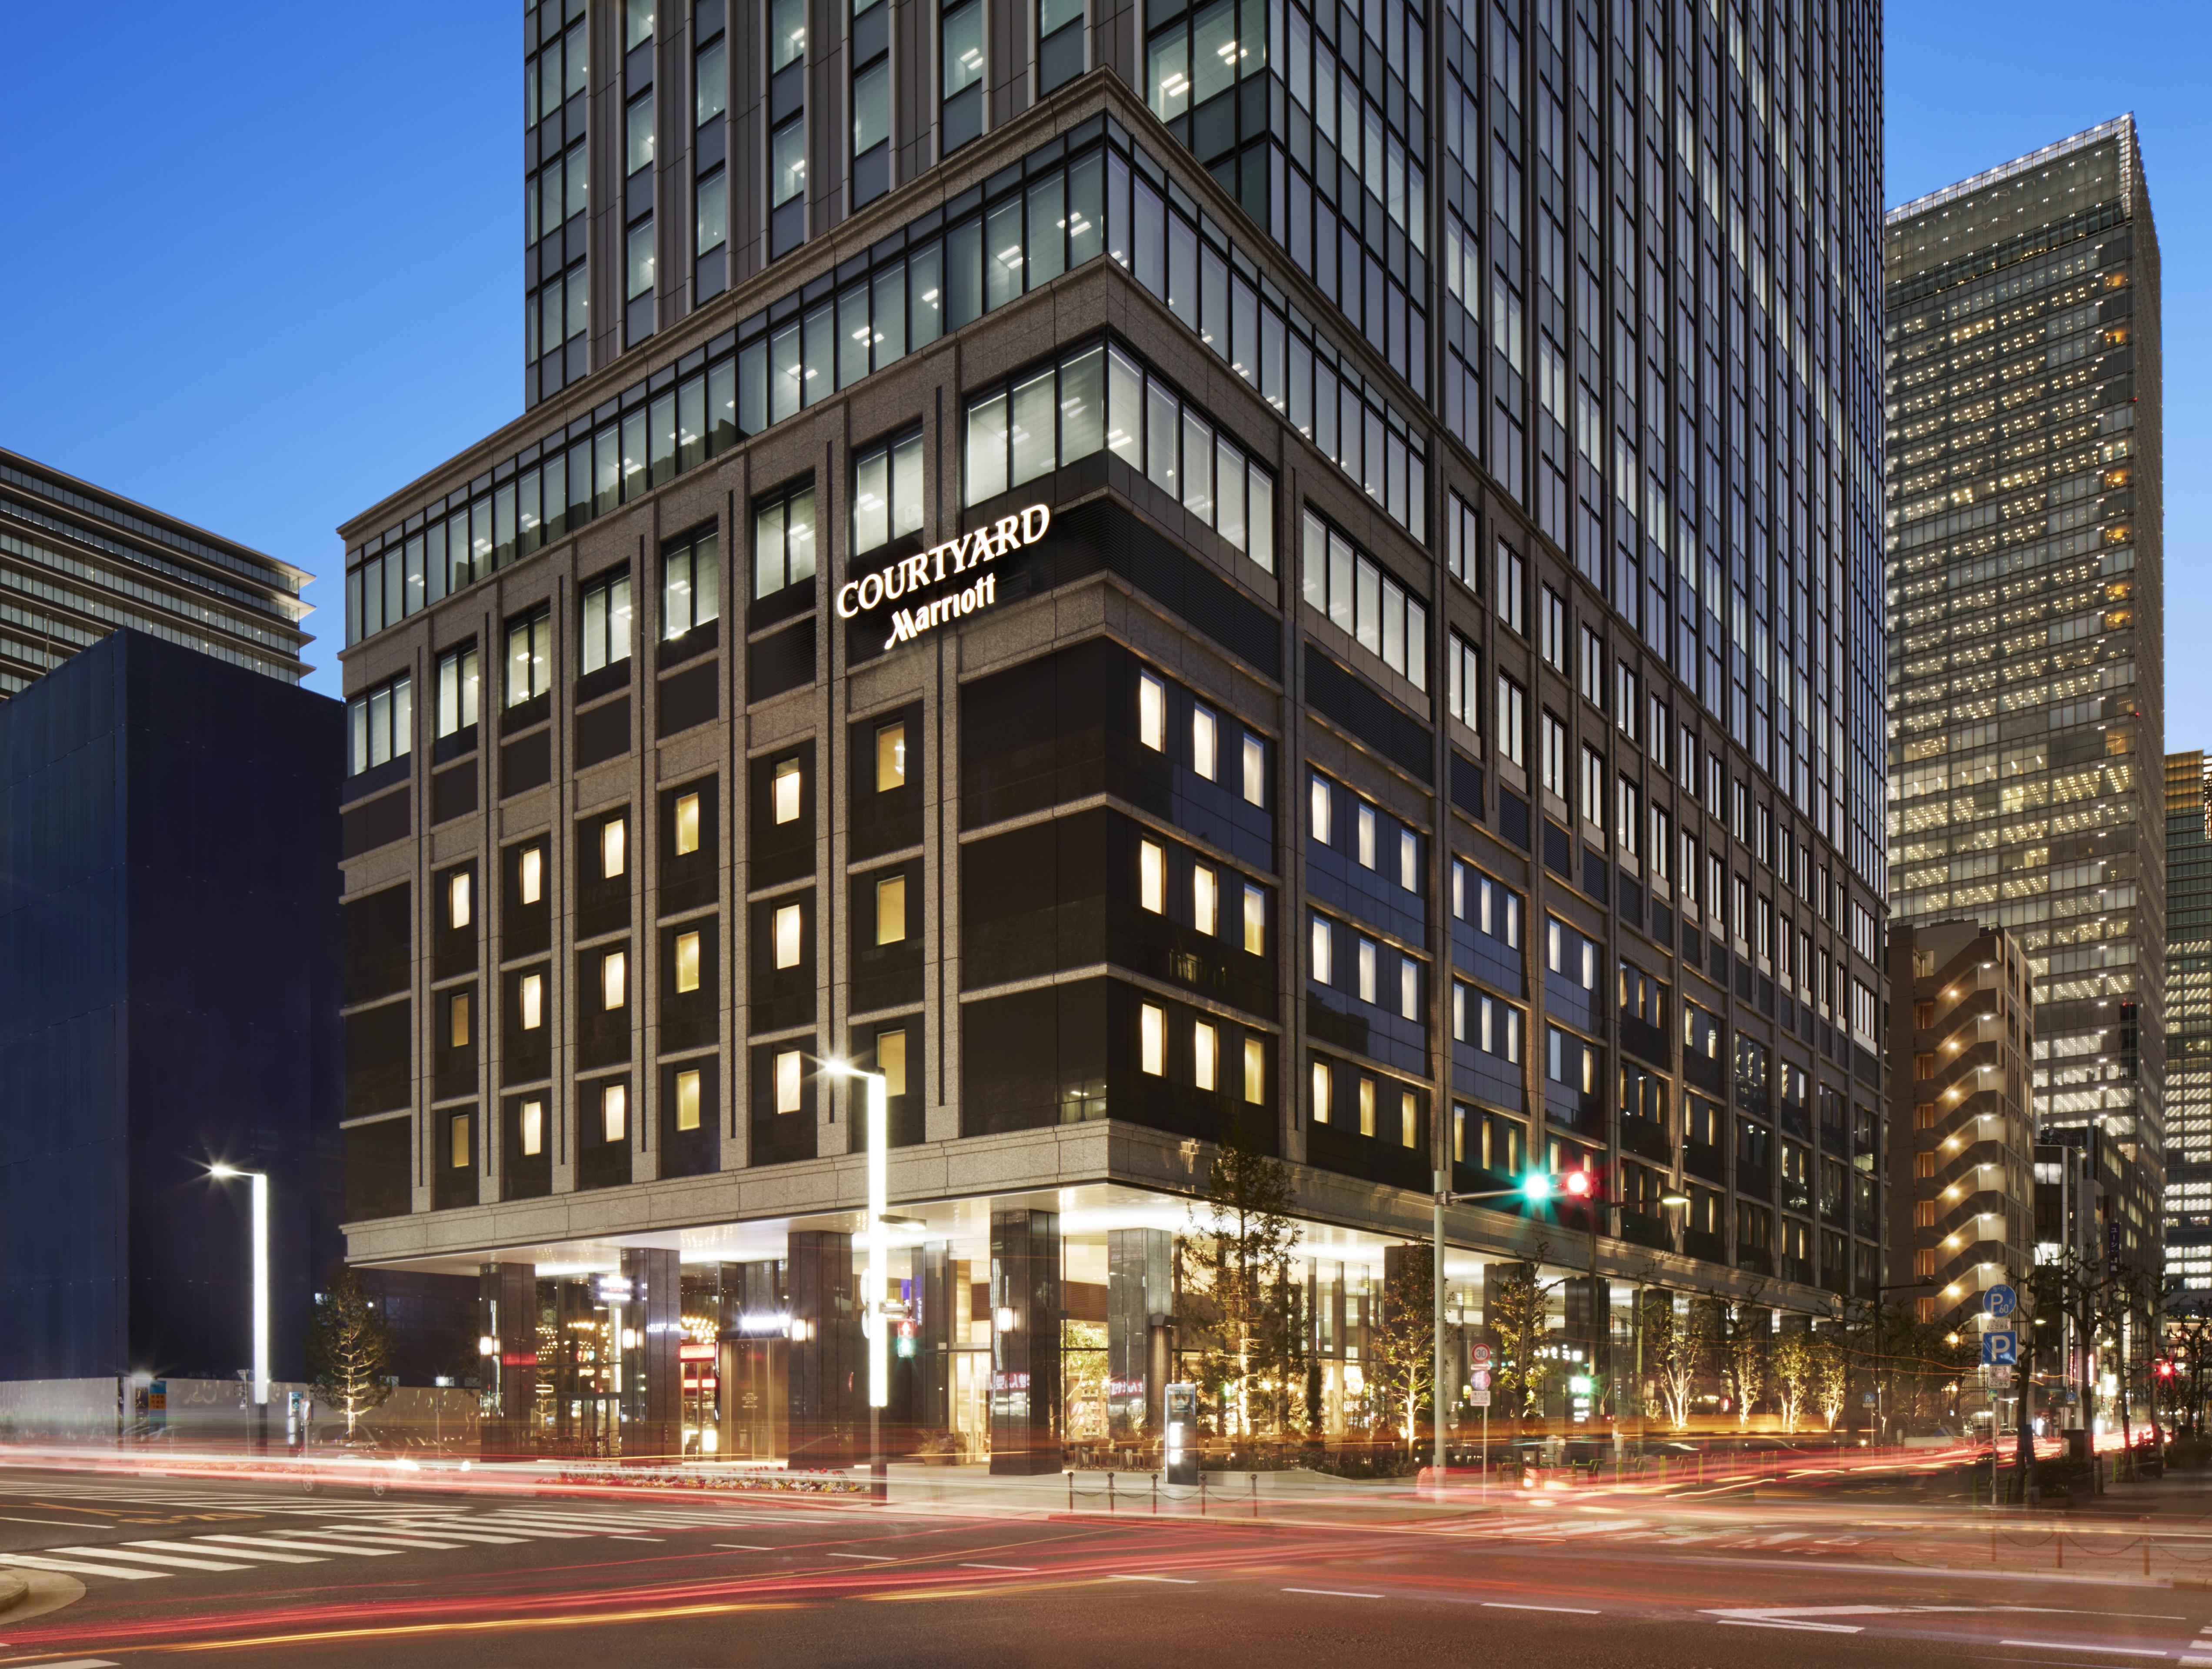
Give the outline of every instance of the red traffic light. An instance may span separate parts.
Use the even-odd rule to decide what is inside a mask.
[[[1589,1198],[1594,1191],[1594,1178],[1588,1170],[1575,1170],[1565,1174],[1564,1180],[1565,1189],[1569,1194],[1580,1198]]]

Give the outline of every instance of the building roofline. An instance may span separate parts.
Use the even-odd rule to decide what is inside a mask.
[[[1884,217],[1884,229],[2039,167],[2061,155],[2118,135],[2124,149],[2132,152],[2134,120],[2130,111],[2082,131],[1887,210]]]

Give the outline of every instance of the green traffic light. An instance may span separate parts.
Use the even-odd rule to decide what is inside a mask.
[[[1553,1182],[1549,1174],[1536,1170],[1525,1176],[1520,1188],[1525,1199],[1533,1203],[1540,1203],[1549,1199],[1553,1192]]]

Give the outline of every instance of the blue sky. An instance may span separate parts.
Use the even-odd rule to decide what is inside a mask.
[[[339,548],[333,526],[516,415],[520,406],[520,8],[510,0],[410,0],[307,8],[242,0],[213,12],[171,5],[44,6],[0,3],[0,201],[9,204],[10,259],[0,264],[0,443],[264,549],[317,574],[313,688],[335,693]],[[1887,15],[1887,197],[1900,202],[2131,109],[2140,123],[2164,264],[2167,616],[2181,645],[2212,592],[2199,560],[2212,495],[2192,464],[2207,439],[2207,118],[2201,76],[2212,58],[2212,8],[2137,4],[2101,40],[2085,35],[2079,3],[1989,7],[1912,0]],[[2212,657],[2168,667],[2166,746],[2212,743]]]

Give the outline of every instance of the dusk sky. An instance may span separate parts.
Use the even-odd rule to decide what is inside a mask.
[[[0,9],[0,178],[15,256],[0,267],[0,443],[314,571],[311,688],[336,694],[341,551],[333,527],[515,416],[520,406],[520,7],[444,0],[305,9],[244,0],[216,15],[170,6],[40,7],[17,3]],[[1886,21],[1887,200],[1899,203],[2132,109],[2138,119],[2162,254],[2166,418],[2167,748],[2212,744],[2212,658],[2187,651],[2212,585],[2199,567],[2212,498],[2197,462],[2208,442],[2208,137],[2203,66],[2212,62],[2212,11],[2183,4],[2129,7],[2111,51],[2084,41],[2079,6],[2022,3],[2004,9],[1920,3],[1890,8]]]

